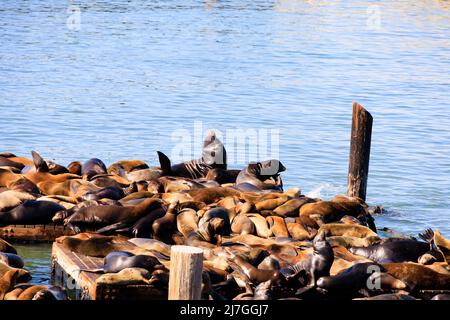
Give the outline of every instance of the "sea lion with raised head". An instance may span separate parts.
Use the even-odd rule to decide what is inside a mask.
[[[103,161],[97,158],[92,158],[83,163],[81,170],[81,174],[82,176],[87,178],[88,180],[95,176],[99,174],[107,174],[107,169]]]
[[[222,143],[216,136],[215,131],[210,131],[204,141],[202,158],[192,160],[178,164],[172,165],[170,159],[162,152],[158,151],[159,162],[164,175],[169,176],[174,176],[185,177],[193,179],[203,178],[207,175],[209,170],[217,168],[227,170],[226,157],[226,150]]]
[[[244,169],[238,174],[236,181],[236,188],[239,189],[241,185],[248,184],[252,185],[258,189],[261,190],[269,189],[282,190],[282,185],[281,178],[279,173],[285,171],[286,169],[280,161],[272,159],[273,160],[269,160],[253,163],[251,163]],[[270,184],[263,182],[269,179],[275,179],[275,184]]]

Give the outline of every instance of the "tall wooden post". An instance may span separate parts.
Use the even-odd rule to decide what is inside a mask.
[[[171,246],[170,268],[168,298],[170,300],[200,300],[201,296],[202,273],[203,269],[203,251],[202,249],[190,246],[176,245]]]
[[[369,112],[362,106],[356,102],[353,102],[352,126],[349,163],[348,180],[348,186],[347,195],[350,196],[361,197],[365,202],[366,198],[366,194],[369,164],[373,118]]]

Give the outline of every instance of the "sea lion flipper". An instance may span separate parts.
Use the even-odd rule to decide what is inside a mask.
[[[162,170],[164,175],[170,175],[171,171],[171,162],[169,158],[163,152],[157,151],[158,156],[160,164],[161,170]]]
[[[33,162],[35,166],[37,172],[48,172],[49,170],[49,169],[46,162],[45,161],[36,151],[32,151],[31,154],[32,154]]]
[[[119,229],[120,229],[124,228],[128,226],[128,224],[124,222],[119,222],[107,226],[97,230],[96,232],[97,234],[101,234],[112,231],[116,231]]]

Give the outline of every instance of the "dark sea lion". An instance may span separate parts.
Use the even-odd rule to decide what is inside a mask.
[[[52,218],[56,212],[66,209],[64,207],[56,203],[49,201],[44,201],[28,200],[24,202],[24,203],[9,211],[4,212],[0,212],[0,226],[15,224],[30,225],[43,224],[47,224],[52,222]]]
[[[450,275],[437,272],[425,266],[416,263],[406,262],[404,263],[383,263],[382,265],[386,270],[387,273],[407,284],[411,290],[450,290]]]
[[[403,262],[410,261],[417,262],[420,256],[426,253],[430,250],[430,246],[428,243],[407,239],[398,239],[400,240],[386,242],[365,247],[352,247],[348,250],[354,254],[362,256],[379,263],[388,262]]]
[[[367,281],[373,272],[373,270],[378,270],[384,273],[385,269],[378,264],[369,262],[367,263],[358,263],[334,276],[326,276],[322,277],[317,280],[317,286],[322,289],[334,294],[342,295],[343,298],[349,295],[355,295],[359,290],[367,288]]]
[[[278,173],[285,171],[286,169],[280,161],[276,160],[268,160],[260,162],[254,163],[250,163],[246,168],[239,173],[236,180],[236,185],[238,189],[240,184],[248,183],[262,190],[267,189],[275,189],[282,190],[282,186],[281,179]],[[274,178],[276,183],[275,185],[269,184],[262,182],[270,178]]]
[[[90,191],[84,194],[82,197],[83,200],[99,200],[105,198],[106,198],[114,200],[119,200],[126,196],[122,188],[114,187],[107,187],[99,190],[94,191]]]
[[[84,207],[80,209],[72,215],[64,220],[64,224],[79,232],[81,227],[89,226],[94,227],[104,227],[112,225],[117,229],[126,227],[134,223],[142,217],[153,210],[162,206],[161,199],[153,198],[148,198],[138,205],[131,207],[126,207],[114,205]]]
[[[151,272],[157,267],[163,267],[157,258],[147,255],[136,255],[132,253],[125,251],[117,251],[113,252],[110,252],[104,259],[102,268],[98,269],[88,270],[90,269],[82,269],[81,271],[93,272],[110,273],[117,273],[121,271],[126,268],[142,268],[147,270]]]
[[[169,205],[169,206],[164,216],[160,218],[155,220],[152,225],[153,234],[153,238],[164,242],[169,244],[173,243],[172,235],[176,230],[176,219],[178,212],[177,207],[178,203],[173,203]]]
[[[50,286],[50,287],[43,289],[42,289],[35,293],[32,299],[33,300],[42,300],[49,301],[64,300],[68,300],[67,292],[62,288],[58,286]]]
[[[219,218],[223,220],[224,222],[224,232],[226,232],[222,235],[229,235],[231,231],[231,225],[229,217],[230,213],[229,212],[226,208],[221,207],[217,207],[209,210],[205,212],[205,213],[199,221],[198,224],[200,226],[205,223],[214,218]]]
[[[125,228],[114,230],[119,233],[124,232],[131,233],[133,237],[138,237],[143,238],[151,236],[153,230],[152,227],[153,222],[162,217],[166,214],[166,210],[163,207],[155,209],[138,220],[129,228]],[[106,229],[99,229],[96,233],[102,233]]]
[[[48,160],[46,161],[48,168],[48,172],[54,175],[65,173],[70,173],[68,169],[67,168],[63,166],[53,162],[54,161],[48,161]]]
[[[220,184],[235,183],[237,177],[241,170],[227,170],[219,168],[215,168],[209,170],[206,176],[206,179],[210,180],[214,180]]]
[[[96,175],[101,174],[107,174],[107,169],[104,163],[100,159],[96,158],[93,158],[88,160],[82,165],[81,172],[82,176],[87,177],[87,179],[89,179]]]
[[[171,165],[170,159],[163,153],[159,151],[158,152],[159,161],[164,175],[170,176],[188,177],[186,178],[196,179],[205,177],[210,169],[220,168],[225,170],[227,169],[226,158],[226,151],[221,141],[216,136],[215,132],[210,131],[204,141],[203,148],[203,153],[201,158],[185,162],[179,164]]]
[[[304,260],[297,264],[291,267],[295,274],[302,273],[306,273],[306,286],[297,293],[302,293],[307,291],[311,288],[315,287],[317,282],[319,278],[329,276],[330,272],[334,259],[334,254],[331,245],[327,242],[324,234],[320,232],[315,238],[313,242],[313,252],[308,259]]]
[[[24,267],[24,262],[21,257],[16,254],[0,252],[0,261],[2,261],[12,268],[16,268],[20,269]]]

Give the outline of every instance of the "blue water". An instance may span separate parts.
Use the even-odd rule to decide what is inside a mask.
[[[372,113],[374,120],[367,201],[371,204],[382,204],[389,212],[376,217],[376,224],[413,235],[427,227],[437,228],[450,237],[450,2],[437,0],[397,1],[205,1],[60,1],[3,1],[0,10],[0,149],[28,157],[31,150],[37,150],[45,157],[65,165],[74,160],[84,160],[95,156],[109,163],[121,159],[139,158],[157,166],[156,149],[170,154],[179,141],[172,138],[179,128],[193,134],[195,121],[201,121],[204,128],[215,128],[222,131],[233,128],[279,130],[279,158],[288,169],[283,176],[286,187],[299,186],[305,194],[328,198],[346,191],[352,101],[358,101]],[[249,151],[248,160],[260,159]],[[231,167],[243,167],[240,162]]]

